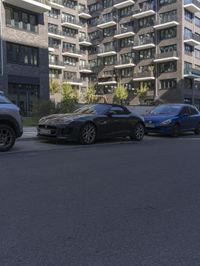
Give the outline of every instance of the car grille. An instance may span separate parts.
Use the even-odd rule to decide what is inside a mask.
[[[56,126],[46,125],[39,125],[38,128],[52,129],[56,129]]]

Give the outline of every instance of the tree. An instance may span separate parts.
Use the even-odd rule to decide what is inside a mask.
[[[97,101],[96,90],[95,86],[93,85],[95,84],[90,83],[88,87],[88,89],[86,95],[86,99],[87,103],[93,103]]]
[[[148,90],[148,86],[145,84],[141,83],[139,88],[137,90],[137,94],[141,103],[142,103],[147,95]]]
[[[119,102],[121,104],[123,104],[123,101],[127,99],[128,97],[128,92],[126,87],[120,83],[119,82],[114,92],[114,96],[118,103]]]
[[[78,101],[78,97],[76,89],[73,89],[71,85],[67,83],[63,83],[62,88],[63,100],[58,104],[58,108],[59,112],[65,113],[72,112],[77,108]]]
[[[59,82],[56,80],[50,79],[49,83],[50,93],[51,94],[53,95],[54,94],[58,92],[59,92],[60,86]]]

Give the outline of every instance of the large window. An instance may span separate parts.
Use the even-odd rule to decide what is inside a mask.
[[[139,28],[143,28],[153,26],[155,21],[155,17],[154,16],[150,16],[148,17],[144,17],[146,18],[139,19],[138,24]]]
[[[120,42],[120,48],[128,47],[133,46],[134,40],[134,38],[133,37],[129,37],[127,38],[121,39]]]
[[[171,45],[165,46],[160,47],[160,52],[163,53],[167,53],[175,51],[177,51],[177,45],[175,44]]]
[[[39,64],[39,59],[38,55],[39,53],[38,48],[12,43],[7,42],[7,61],[8,63],[19,64],[27,65],[38,66]]]
[[[169,5],[176,2],[176,0],[159,0],[159,4],[160,6]]]
[[[164,89],[164,90],[168,89],[172,89],[177,88],[177,80],[175,79],[164,79],[166,80],[161,80],[160,83],[160,89]]]
[[[160,30],[159,35],[160,40],[168,39],[173,38],[175,38],[177,35],[177,28],[175,27],[172,28]]]
[[[66,65],[75,67],[77,64],[77,59],[76,58],[68,57],[63,57],[64,65]]]
[[[52,8],[49,12],[48,15],[49,17],[53,18],[58,19],[60,14],[60,11],[57,9]]]
[[[123,78],[132,77],[133,75],[133,69],[131,68],[125,68],[121,70],[121,78]]]
[[[167,63],[163,63],[159,64],[159,73],[164,73],[175,72],[177,69],[177,63],[175,62],[165,62]]]
[[[139,58],[140,60],[149,59],[153,58],[155,54],[155,49],[147,49],[139,51]]]
[[[17,9],[11,7],[7,7],[5,8],[6,20],[6,25],[17,28],[23,30],[36,33],[37,31],[38,33],[38,25],[37,16],[33,14]]]
[[[104,60],[104,65],[115,65],[117,62],[117,57],[115,56],[107,56],[109,57],[105,57]]]

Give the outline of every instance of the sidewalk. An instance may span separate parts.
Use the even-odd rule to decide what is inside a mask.
[[[36,127],[24,127],[23,129],[23,133],[22,137],[17,140],[29,140],[33,139],[37,137],[37,131]]]

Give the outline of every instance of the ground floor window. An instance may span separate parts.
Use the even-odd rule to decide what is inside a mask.
[[[8,94],[11,101],[17,105],[18,105],[21,110],[23,116],[31,116],[33,112],[34,105],[38,102],[39,96],[39,85],[26,84],[14,83],[9,83],[8,86]]]

